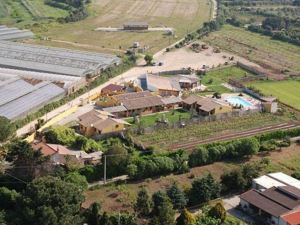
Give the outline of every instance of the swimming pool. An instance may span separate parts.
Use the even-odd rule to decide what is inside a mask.
[[[229,97],[228,97],[224,100],[227,100],[230,104],[235,105],[239,105],[237,106],[241,105],[245,108],[246,107],[250,107],[254,105],[250,102],[241,97],[237,96],[231,96]]]

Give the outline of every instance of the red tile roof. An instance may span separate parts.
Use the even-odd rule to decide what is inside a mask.
[[[300,225],[300,209],[299,211],[293,212],[286,215],[282,216],[283,220],[289,224],[287,225]]]
[[[32,144],[32,148],[36,150],[41,150],[41,153],[45,156],[47,156],[55,154],[57,151],[52,148],[46,144],[42,142],[38,142],[40,143],[34,143]]]
[[[109,92],[121,91],[124,90],[124,86],[113,84],[109,84],[109,85],[103,88],[102,87],[102,91]]]

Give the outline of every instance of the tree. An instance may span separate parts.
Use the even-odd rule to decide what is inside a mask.
[[[1,204],[0,205],[0,209],[11,210],[15,209],[17,202],[20,198],[20,194],[14,190],[11,190],[5,187],[1,187],[0,190],[0,200]]]
[[[246,182],[240,169],[234,169],[230,171],[223,173],[221,176],[222,191],[225,193],[234,192],[241,190],[244,190],[246,185]]]
[[[108,150],[105,154],[106,158],[107,175],[112,177],[114,176],[118,176],[124,174],[126,171],[127,164],[128,154],[127,150],[122,146],[119,144],[113,144]],[[104,157],[102,157],[102,163],[104,163]]]
[[[258,153],[260,146],[260,145],[259,141],[255,138],[248,138],[244,139],[241,139],[240,149],[242,157],[243,156],[248,156],[253,155]]]
[[[219,219],[222,221],[220,222],[224,222],[226,218],[226,211],[222,203],[218,202],[215,206],[210,209],[208,213],[209,216],[214,218]]]
[[[166,195],[161,198],[162,196],[161,196],[154,201],[157,203],[154,203],[155,210],[153,210],[153,216],[150,222],[151,225],[175,225],[175,212],[173,208],[172,204],[169,198]],[[159,204],[157,201],[160,197],[162,201]]]
[[[5,141],[14,134],[15,130],[14,126],[10,123],[10,119],[9,121],[6,117],[0,116],[0,142],[4,142]]]
[[[71,146],[75,143],[76,137],[75,131],[73,129],[62,126],[54,126],[56,127],[51,127],[48,131],[44,133],[47,143],[57,144],[68,145],[66,146]]]
[[[18,139],[11,143],[8,148],[8,153],[6,158],[7,160],[8,161],[13,163],[12,173],[21,180],[30,181],[35,178],[37,167],[41,165],[49,159],[48,157],[44,157],[40,151],[35,151],[27,141],[21,140]]]
[[[167,189],[167,194],[171,201],[173,205],[174,209],[182,209],[186,206],[187,202],[187,200],[185,194],[178,186],[175,182],[174,182],[171,187]]]
[[[147,65],[151,65],[153,58],[153,56],[149,54],[146,54],[144,58],[145,62],[146,60]]]
[[[68,183],[64,181],[59,178],[48,176],[36,179],[28,185],[26,189],[23,194],[20,204],[19,214],[21,215],[22,222],[23,224],[40,225],[40,224],[47,225],[71,225],[82,224],[82,220],[80,216],[80,211],[81,205],[84,199],[82,192],[74,184]]]
[[[193,214],[190,213],[187,209],[183,209],[180,215],[176,220],[176,225],[195,225],[196,220],[195,219],[193,215]]]
[[[209,163],[209,154],[207,148],[200,146],[190,154],[189,159],[189,166],[192,167],[204,165]]]
[[[85,177],[81,175],[77,172],[71,172],[73,173],[69,173],[65,176],[64,181],[74,184],[81,190],[83,191],[87,189],[88,187],[88,183],[86,177]]]
[[[213,177],[210,173],[205,176],[201,178],[199,178],[193,181],[191,191],[190,189],[189,197],[190,195],[189,200],[191,204],[199,204],[207,202],[220,196],[220,184],[216,181],[215,181]]]
[[[0,211],[0,225],[7,225],[6,221],[5,220],[5,211]]]
[[[196,225],[218,225],[222,222],[218,219],[217,219],[210,217],[206,215],[203,215],[199,216],[196,220]]]
[[[101,205],[99,203],[95,202],[90,205],[90,206],[87,210],[85,214],[86,214],[85,216],[88,224],[91,225],[100,225],[101,214],[100,216]]]
[[[143,188],[138,192],[138,196],[136,202],[134,206],[135,211],[139,216],[144,217],[149,215],[151,210],[151,203],[150,198],[146,189],[144,188]]]

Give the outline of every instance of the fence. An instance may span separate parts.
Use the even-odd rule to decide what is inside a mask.
[[[221,114],[206,116],[199,116],[201,115],[194,116],[189,119],[182,119],[179,121],[171,123],[165,123],[157,122],[156,125],[150,127],[130,128],[130,131],[135,134],[148,133],[149,133],[162,129],[173,129],[182,128],[190,125],[197,124],[202,125],[200,124],[204,122],[223,121],[231,118],[240,117],[241,117],[249,115],[256,113],[260,113],[262,109],[251,109],[247,110],[240,110]]]

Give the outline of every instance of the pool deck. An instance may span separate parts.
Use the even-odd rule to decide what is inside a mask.
[[[237,97],[241,98],[246,101],[250,103],[252,106],[245,107],[243,108],[244,110],[253,109],[257,109],[261,108],[261,102],[258,100],[248,95],[243,93],[241,97],[239,93],[232,93],[228,94],[222,94],[221,99],[223,101],[229,104],[229,105],[233,105],[229,103],[226,99],[232,97]]]

